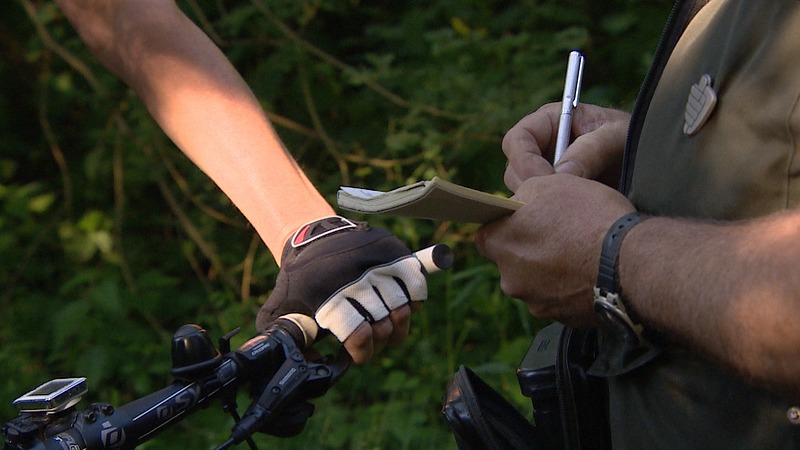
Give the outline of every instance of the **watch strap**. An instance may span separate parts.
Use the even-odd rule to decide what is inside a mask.
[[[638,211],[634,211],[623,216],[614,223],[609,229],[605,237],[601,252],[600,261],[596,286],[602,291],[619,293],[620,289],[618,278],[618,270],[619,256],[623,239],[634,226],[644,220],[651,217]]]
[[[631,318],[626,308],[622,298],[618,275],[619,256],[623,239],[635,225],[651,216],[636,211],[627,214],[618,219],[609,229],[604,240],[600,258],[598,277],[594,291],[594,307],[604,323],[625,341],[633,345],[647,344],[643,336],[643,327]]]

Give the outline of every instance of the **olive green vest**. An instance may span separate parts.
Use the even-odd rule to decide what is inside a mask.
[[[625,157],[633,169],[626,177],[628,194],[638,209],[661,215],[731,220],[754,217],[800,205],[800,8],[799,0],[711,0],[695,15],[676,44],[660,74],[653,79],[652,101],[634,114],[632,138]],[[592,370],[609,378],[611,429],[615,449],[800,449],[800,426],[789,419],[795,402],[779,398],[735,378],[702,359],[672,348],[655,351],[613,349],[606,341],[605,355]],[[702,107],[712,99],[711,90],[716,96],[716,106],[708,112]]]
[[[800,3],[796,0],[749,1],[745,0],[713,0],[696,15],[675,48],[664,70],[647,113],[636,153],[634,176],[630,195],[637,207],[660,214],[725,219],[750,218],[800,204],[800,117]],[[709,75],[718,101],[706,123],[692,136],[687,136],[684,131],[687,102],[691,89],[705,75]]]

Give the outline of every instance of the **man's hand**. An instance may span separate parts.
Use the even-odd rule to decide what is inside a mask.
[[[609,227],[620,217],[634,209],[630,202],[616,190],[597,182],[566,174],[558,174],[550,176],[530,178],[519,186],[514,197],[525,204],[512,215],[481,227],[476,237],[476,244],[481,254],[495,262],[500,270],[502,290],[508,295],[524,301],[534,316],[556,320],[572,326],[587,325],[595,320],[592,305],[592,290],[596,281],[602,242]]]
[[[620,164],[625,143],[630,115],[624,112],[582,103],[573,113],[571,135],[573,140],[559,163],[554,169],[551,164],[553,157],[561,108],[560,103],[552,103],[543,106],[522,119],[506,133],[502,143],[503,150],[509,162],[504,179],[508,188],[515,192],[524,181],[532,177],[550,174],[554,172],[571,174],[590,179],[598,179],[610,185],[618,181]]]
[[[526,116],[507,132],[501,145],[509,161],[504,176],[506,186],[515,193],[514,197],[525,205],[511,216],[483,226],[479,229],[476,241],[479,251],[498,265],[501,275],[501,288],[507,295],[523,300],[535,316],[554,319],[573,326],[595,321],[592,306],[592,289],[596,281],[601,245],[606,232],[614,221],[634,208],[624,196],[603,184],[614,185],[618,180],[630,116],[625,112],[583,103],[573,113],[571,133],[573,140],[555,168],[551,165],[557,137],[561,103],[551,103]],[[605,184],[590,181],[595,179]]]
[[[404,244],[385,230],[369,228],[366,223],[351,222],[340,217],[332,217],[319,220],[300,228],[287,244],[275,289],[260,310],[256,324],[260,330],[277,318],[292,313],[299,313],[314,318],[321,327],[330,331],[343,343],[355,363],[363,363],[388,344],[398,344],[408,335],[412,304],[418,304],[427,297],[427,287],[423,265]]]

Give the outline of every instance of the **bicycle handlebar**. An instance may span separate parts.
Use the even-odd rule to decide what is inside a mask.
[[[238,329],[222,338],[218,351],[199,325],[185,325],[176,332],[172,342],[173,376],[177,379],[167,387],[117,408],[105,403],[94,403],[82,411],[77,411],[75,398],[62,410],[26,411],[4,425],[2,430],[6,437],[4,450],[132,449],[216,398],[222,400],[224,409],[232,414],[236,422],[229,439],[218,448],[224,449],[247,440],[254,449],[250,436],[266,427],[282,427],[285,435],[297,434],[311,413],[301,407],[308,400],[322,396],[344,373],[350,365],[349,357],[344,350],[332,364],[327,360],[312,362],[306,360],[303,350],[314,342],[318,327],[313,319],[300,315],[289,315],[279,319],[235,350],[230,350],[230,340]],[[429,274],[449,267],[453,263],[450,248],[440,244],[414,253]],[[250,382],[254,400],[240,420],[236,412],[235,399],[237,388]]]
[[[53,450],[74,449],[132,449],[214,399],[233,402],[237,387],[251,381],[263,393],[234,428],[229,445],[240,443],[255,432],[291,401],[303,401],[320,396],[344,373],[349,363],[344,361],[331,365],[307,362],[293,336],[302,335],[292,322],[279,319],[265,330],[248,341],[240,348],[214,358],[214,365],[203,367],[199,361],[193,373],[183,372],[184,378],[177,379],[170,386],[117,408],[104,404],[92,404],[85,411],[69,410],[47,416],[32,413],[24,414],[4,426],[7,449]],[[184,339],[191,328],[200,335],[204,331],[195,325],[181,327],[175,339]],[[302,392],[296,388],[303,385]]]

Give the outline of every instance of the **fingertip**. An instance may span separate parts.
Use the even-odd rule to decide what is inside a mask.
[[[386,343],[391,346],[396,346],[402,343],[408,335],[410,330],[411,312],[411,306],[406,305],[392,311],[390,315],[390,319],[393,326],[392,331]]]
[[[380,350],[381,344],[389,340],[392,336],[394,332],[394,322],[389,316],[372,324],[372,335],[373,349],[376,354]]]
[[[490,242],[493,233],[497,226],[496,224],[497,220],[483,225],[478,229],[475,235],[474,242],[479,255],[485,258],[493,261],[492,250]]]
[[[344,347],[350,355],[355,365],[363,365],[372,357],[374,352],[373,337],[373,329],[367,322],[363,322],[357,327],[349,337],[347,337],[343,343]]]
[[[485,256],[485,245],[486,233],[487,233],[486,229],[487,225],[485,224],[479,227],[475,234],[474,239],[474,244],[478,252],[481,256]]]
[[[504,175],[504,183],[508,189],[512,192],[516,192],[516,190],[522,182],[520,178],[509,164],[506,168]]]
[[[474,243],[478,252],[482,257],[493,260],[491,249],[489,242],[494,232],[508,220],[510,216],[508,217],[504,217],[481,225],[476,232],[474,238]]]
[[[568,174],[577,176],[581,177],[585,177],[586,173],[584,167],[580,164],[572,160],[569,160],[558,163],[555,167],[555,173],[564,174]]]

